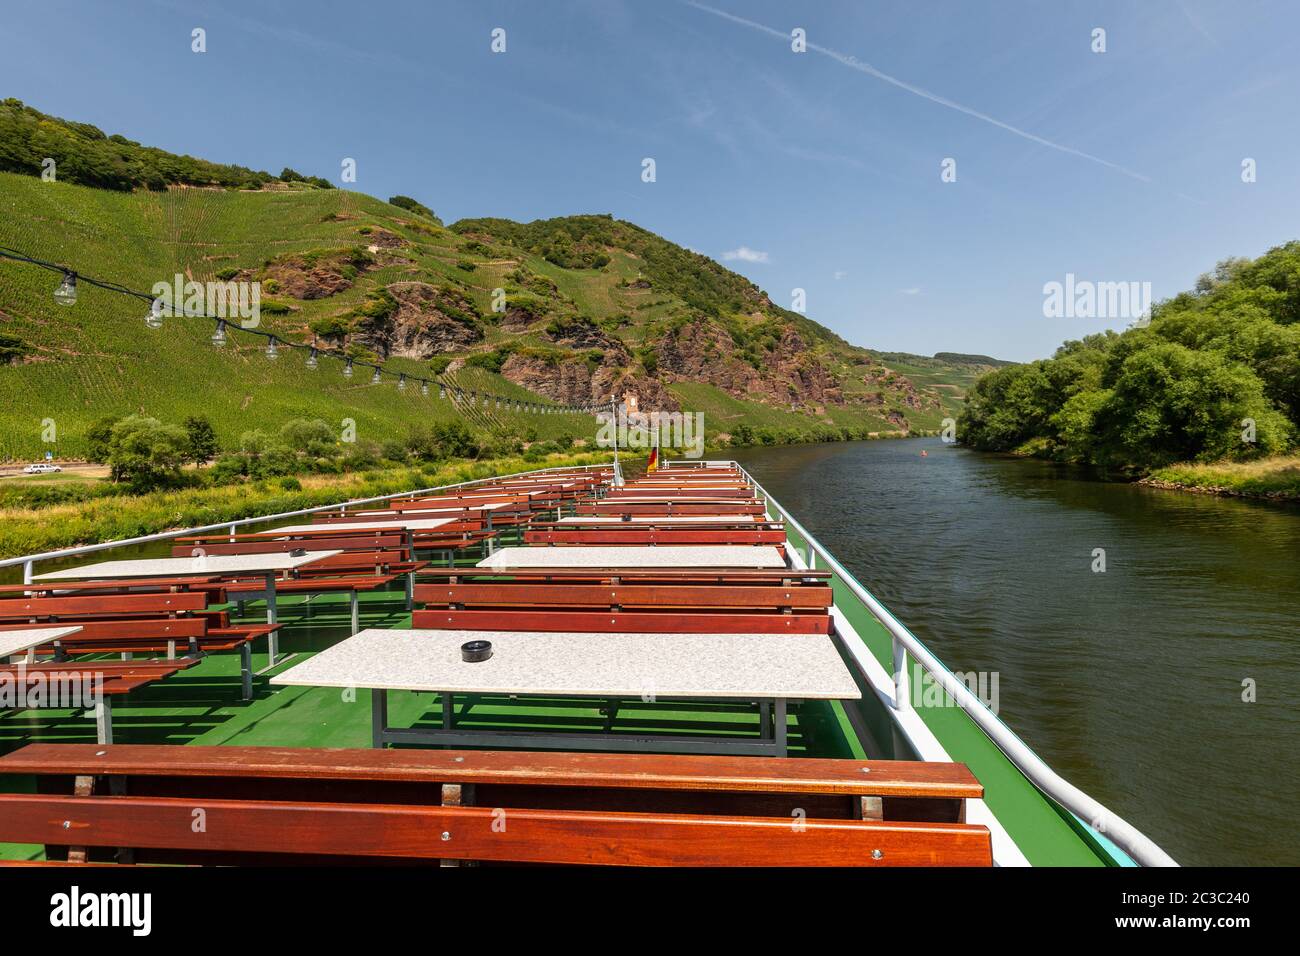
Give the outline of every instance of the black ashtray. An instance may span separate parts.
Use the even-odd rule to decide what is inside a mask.
[[[491,641],[475,640],[461,644],[462,661],[467,662],[481,662],[490,658],[493,654]]]
[[[299,549],[294,549],[288,552],[290,556],[295,557],[301,557],[306,556],[308,552],[302,548],[297,548]]]
[[[625,513],[621,515],[621,520],[624,522],[630,522],[632,517],[631,513]]]

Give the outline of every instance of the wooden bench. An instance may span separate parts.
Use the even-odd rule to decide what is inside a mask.
[[[763,505],[744,501],[726,502],[663,501],[657,502],[610,499],[606,498],[598,501],[577,504],[576,509],[577,515],[617,515],[622,514],[664,516],[673,515],[761,515],[765,514]]]
[[[0,599],[0,629],[15,629],[50,623],[76,624],[82,629],[75,635],[61,639],[58,645],[35,649],[35,654],[54,654],[61,660],[73,655],[116,653],[128,658],[137,653],[164,653],[169,661],[178,658],[178,644],[194,661],[211,652],[237,650],[241,653],[241,683],[244,700],[252,697],[251,642],[274,632],[276,625],[231,626],[227,618],[206,613],[214,592],[203,590],[176,592],[145,592],[126,590],[134,581],[91,582],[109,589],[88,593],[89,588],[79,588],[68,594],[32,595]],[[48,592],[63,585],[42,585]]]
[[[731,545],[780,545],[786,542],[786,533],[779,529],[689,528],[652,528],[607,526],[602,528],[573,528],[560,525],[539,528],[535,526],[524,533],[524,543],[529,544],[554,545],[672,545],[695,544]]]
[[[198,657],[183,657],[171,660],[145,661],[61,661],[30,664],[0,664],[0,678],[14,688],[16,700],[21,700],[27,707],[66,708],[82,709],[93,705],[97,729],[97,739],[100,744],[113,743],[111,700],[198,664]],[[39,703],[34,696],[39,687],[41,695]]]
[[[524,573],[514,570],[495,574],[477,569],[470,572],[435,572],[438,583],[417,583],[414,597],[423,607],[412,613],[412,628],[524,631],[562,631],[706,633],[830,633],[833,597],[826,572],[731,572],[712,574],[691,571],[674,574],[647,570],[611,573],[589,571]]]
[[[982,797],[982,786],[962,764],[826,759],[472,751],[346,750],[135,745],[95,746],[32,744],[0,759],[0,774],[36,775],[38,793],[0,793],[0,842],[43,844],[51,862],[226,864],[394,863],[420,861],[659,866],[990,866],[993,858],[988,828],[966,823],[965,801]],[[203,808],[203,827],[195,827],[195,808]]]
[[[277,578],[275,582],[275,595],[314,595],[345,592],[349,598],[352,633],[359,631],[359,592],[380,590],[400,579],[406,578],[405,596],[407,608],[411,607],[415,573],[427,566],[428,562],[410,560],[410,551],[399,534],[395,544],[377,549],[363,550],[347,550],[331,555],[298,569],[295,577]],[[239,594],[265,593],[266,583],[265,578],[243,578],[231,577],[224,582],[228,593],[243,609]],[[272,541],[258,540],[231,544],[235,548],[250,547],[249,553],[267,553],[264,545],[288,545],[292,547],[269,549],[271,554],[281,550],[292,552],[302,547],[303,541]],[[312,551],[319,547],[313,542]],[[226,553],[245,553],[240,550]],[[309,615],[313,609],[308,605]]]
[[[745,486],[723,487],[641,487],[629,485],[611,492],[604,500],[615,501],[630,497],[660,496],[678,498],[724,498],[740,500],[755,498],[752,488]]]

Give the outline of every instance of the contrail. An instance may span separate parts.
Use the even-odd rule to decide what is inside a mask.
[[[852,56],[807,41],[807,49],[817,52],[851,68],[920,97],[994,126],[1027,140],[1063,153],[1082,158],[1146,183],[1153,182],[1148,176],[1092,154],[1054,142],[885,73]],[[786,41],[790,39],[789,35],[765,25],[692,0],[682,1],[697,9]]]

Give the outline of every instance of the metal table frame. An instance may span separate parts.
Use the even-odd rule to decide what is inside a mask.
[[[785,757],[788,753],[788,705],[802,701],[791,698],[662,698],[692,702],[725,701],[731,703],[750,701],[758,705],[760,733],[759,739],[695,735],[587,733],[569,732],[472,730],[457,728],[455,718],[455,692],[434,691],[441,696],[442,726],[438,728],[395,728],[388,725],[388,689],[371,688],[372,746],[382,748],[387,744],[421,744],[457,747],[528,748],[564,750],[573,749],[619,752],[645,752],[699,754],[724,754]],[[592,701],[605,701],[608,709],[606,728],[610,727],[617,714],[619,700],[635,699],[591,696]],[[466,697],[499,696],[461,692]]]

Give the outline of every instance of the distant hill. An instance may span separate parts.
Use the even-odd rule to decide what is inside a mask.
[[[946,417],[954,418],[961,412],[966,394],[983,375],[1014,363],[983,355],[943,352],[928,357],[909,353],[889,352],[875,352],[876,357],[890,368],[906,376],[920,388],[927,388],[941,395]]]
[[[12,98],[0,101],[0,170],[40,176],[48,159],[53,159],[56,180],[115,190],[149,189],[160,190],[172,185],[202,186],[241,189],[259,189],[274,185],[333,189],[331,182],[319,177],[305,177],[288,168],[277,176],[239,166],[220,164],[144,146],[119,134],[108,135],[93,125],[74,122],[45,114]]]
[[[359,193],[323,188],[150,149],[82,125],[54,120],[10,99],[0,106],[0,166],[17,172],[0,173],[0,244],[141,290],[181,273],[186,279],[262,282],[262,325],[288,340],[318,343],[416,375],[523,399],[575,404],[633,393],[642,407],[704,411],[708,434],[725,436],[737,425],[768,429],[782,440],[938,428],[967,379],[968,365],[900,363],[852,345],[806,316],[781,308],[751,281],[654,233],[607,215],[583,215],[527,223],[471,218],[444,228],[427,206],[403,196],[393,205]],[[173,422],[193,413],[211,416],[224,446],[246,431],[303,416],[356,420],[359,435],[378,442],[402,437],[411,422],[472,414],[475,427],[502,435],[590,436],[590,417],[518,415],[507,408],[454,409],[445,401],[341,376],[337,361],[327,359],[312,373],[295,352],[268,362],[257,342],[237,336],[223,351],[211,347],[211,322],[169,318],[160,331],[146,326],[140,304],[84,285],[76,307],[57,306],[50,273],[0,260],[0,457],[30,457],[45,449],[41,422],[55,421],[61,457],[82,455],[87,424],[106,414],[142,411]],[[42,182],[32,156],[62,149],[58,182]]]

